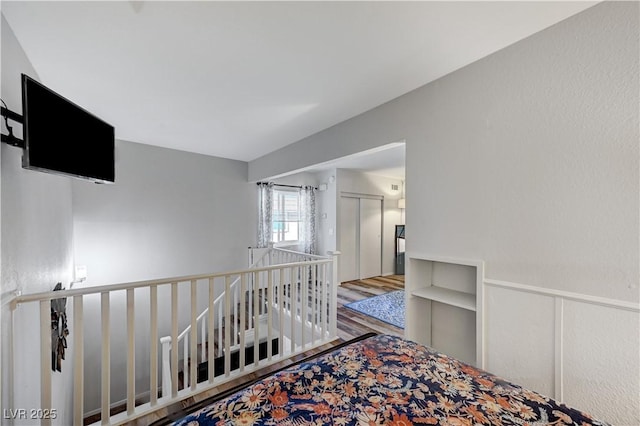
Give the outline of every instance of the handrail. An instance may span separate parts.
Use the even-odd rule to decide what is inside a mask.
[[[304,253],[294,251],[280,248],[275,248],[275,247],[267,250],[255,261],[247,269],[255,269],[257,264],[263,261],[269,252],[269,250],[277,251],[311,259],[318,259],[327,260],[328,258],[323,256]],[[191,323],[177,337],[178,342],[181,341],[191,328]],[[204,316],[208,313],[209,309],[208,307],[203,310],[203,312],[197,316],[196,322],[200,322]],[[214,301],[214,305],[219,304],[226,292],[222,292]],[[235,288],[240,280],[238,276],[230,285],[231,290]],[[170,336],[165,336],[163,342],[164,343],[171,342]]]
[[[45,301],[65,297],[82,296],[92,294],[147,287],[158,285],[165,285],[178,282],[195,281],[212,278],[221,278],[227,276],[239,275],[248,271],[244,269],[218,273],[202,274],[160,279],[156,279],[125,283],[80,288],[68,289],[64,290],[64,294],[58,291],[39,292],[17,296],[12,300],[13,304],[20,304],[28,302]],[[288,262],[290,263],[279,264],[254,269],[250,272],[272,271],[282,268],[294,267],[300,262]],[[328,262],[329,258],[322,258],[325,260],[312,260],[304,263],[311,264],[320,264]]]
[[[325,256],[317,255],[293,251],[288,249],[276,248],[274,246],[273,250],[300,256],[301,257],[305,257],[311,259],[329,259]]]
[[[268,252],[264,252],[260,258],[252,263],[247,269],[254,269],[258,263],[262,261]],[[178,335],[177,340],[181,341],[184,337],[191,329],[191,323],[183,331],[183,332]],[[196,322],[200,322],[204,316],[208,313],[209,309],[208,307],[203,310],[203,312],[197,316]],[[226,292],[222,292],[214,301],[214,305],[220,303]],[[236,284],[240,281],[240,277],[238,277],[231,283],[230,288],[233,289],[238,285]],[[164,341],[171,342],[170,335],[169,339]]]
[[[196,341],[198,332],[192,333],[192,327],[202,327],[201,341],[201,359],[205,359],[207,348],[210,347],[205,335],[207,326],[206,318],[212,308],[218,315],[218,342],[231,338],[233,343],[232,348],[245,346],[244,334],[235,333],[231,336],[223,338],[220,323],[224,318],[222,312],[233,306],[234,325],[229,324],[229,328],[237,326],[246,331],[254,330],[254,341],[259,341],[260,337],[255,330],[257,318],[257,314],[264,314],[257,301],[248,305],[248,314],[250,318],[248,326],[244,323],[243,315],[240,311],[240,324],[236,323],[238,319],[238,305],[246,296],[237,294],[238,285],[241,281],[242,275],[238,275],[227,288],[230,294],[231,303],[226,304],[224,309],[220,310],[221,301],[226,297],[226,289],[197,316],[194,322],[187,325],[183,331],[175,337],[176,341],[173,346],[173,336],[165,336],[159,339],[162,345],[163,361],[163,393],[168,393],[171,386],[171,369],[168,356],[173,349],[182,354],[183,371],[187,370],[189,361],[194,356],[188,353],[189,345],[189,340]],[[251,271],[254,275],[248,289],[242,284],[244,291],[249,290],[249,300],[253,299],[253,281],[258,273],[275,269],[285,269],[302,262],[306,265],[325,264],[331,262],[331,258],[278,248],[268,247],[244,272]],[[285,260],[287,263],[277,263],[258,267],[265,262],[279,261]],[[218,356],[224,356],[224,347],[219,343],[218,350]],[[185,386],[195,378],[184,375],[184,382]],[[212,319],[208,327],[213,327],[216,320]],[[181,353],[179,348],[180,341],[184,347]],[[273,299],[271,305],[277,307]],[[234,274],[227,272],[226,276]],[[228,322],[230,317],[226,316]],[[282,297],[287,298],[283,293]],[[297,318],[294,314],[293,318]]]

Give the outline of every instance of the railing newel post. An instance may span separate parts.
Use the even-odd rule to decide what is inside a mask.
[[[171,336],[166,336],[159,339],[162,346],[162,398],[169,398],[171,394],[172,385],[171,370],[171,365],[170,354],[172,346]]]

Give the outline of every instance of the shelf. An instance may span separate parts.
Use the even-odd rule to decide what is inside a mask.
[[[472,311],[476,311],[476,297],[474,294],[466,293],[441,287],[433,286],[429,286],[414,290],[411,294],[418,297],[439,302]]]

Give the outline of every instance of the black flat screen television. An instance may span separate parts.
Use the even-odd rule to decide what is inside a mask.
[[[115,181],[115,148],[114,127],[26,75],[22,74],[23,134],[24,139],[23,168],[65,175],[89,180],[98,183],[111,183]]]

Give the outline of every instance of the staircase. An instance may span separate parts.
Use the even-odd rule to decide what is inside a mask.
[[[246,272],[229,274],[225,277],[223,292],[204,310],[174,339],[175,334],[160,339],[162,346],[162,394],[174,400],[198,391],[202,387],[222,383],[325,343],[335,337],[336,305],[335,288],[329,284],[338,280],[334,274],[336,257],[331,258],[311,255],[280,249],[264,249],[250,249],[251,264]]]

